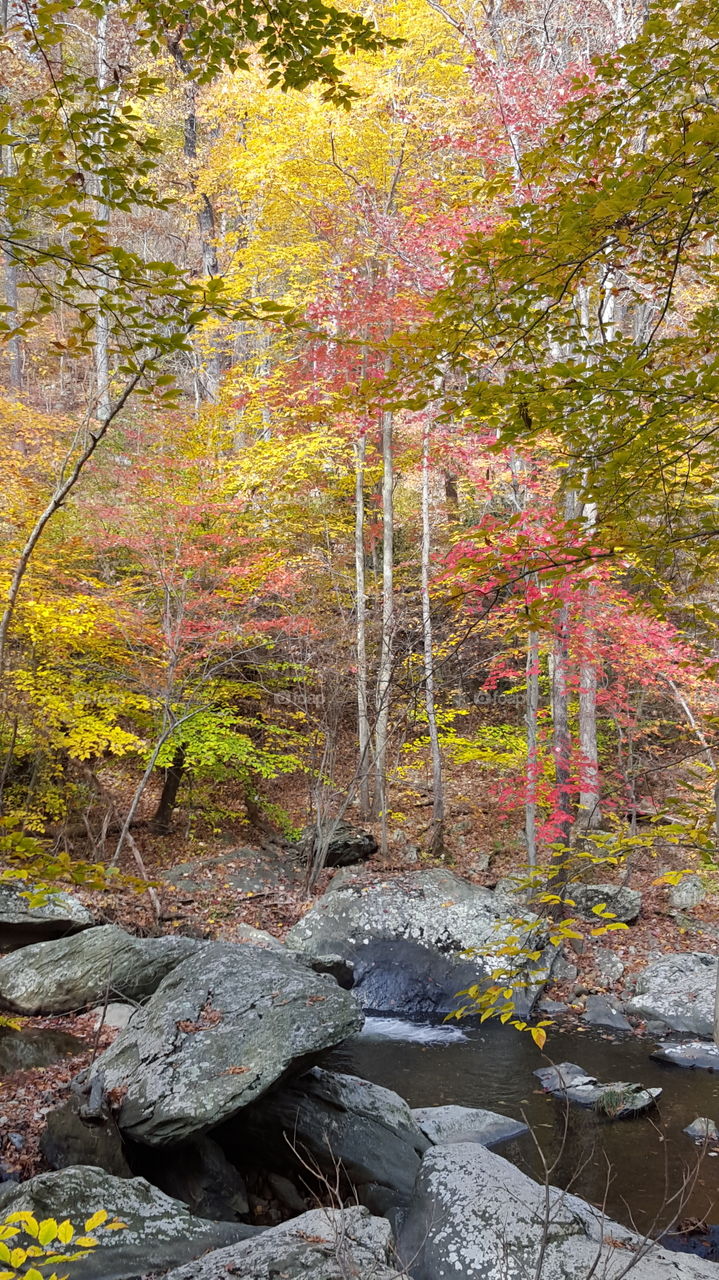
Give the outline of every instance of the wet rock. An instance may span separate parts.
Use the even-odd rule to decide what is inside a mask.
[[[713,1029],[715,993],[717,978],[717,956],[707,953],[687,953],[665,954],[651,962],[638,977],[635,996],[626,1003],[626,1012],[645,1019],[659,1019],[673,1030],[687,1033],[691,1035],[712,1037]]]
[[[706,896],[706,889],[702,880],[697,874],[685,875],[679,883],[670,887],[668,894],[670,904],[673,909],[680,911],[691,910],[700,904]]]
[[[421,1130],[433,1145],[443,1145],[460,1142],[476,1142],[489,1146],[517,1137],[529,1131],[527,1125],[510,1117],[484,1109],[471,1108],[455,1105],[440,1106],[412,1109],[412,1115]]]
[[[7,951],[33,943],[55,939],[67,936],[92,926],[95,922],[91,912],[72,895],[64,892],[50,893],[43,904],[31,906],[28,897],[23,896],[23,887],[4,883],[0,887],[0,951]]]
[[[644,1088],[636,1083],[626,1082],[615,1082],[603,1084],[587,1074],[576,1064],[566,1062],[555,1066],[537,1069],[533,1073],[540,1081],[544,1089],[556,1096],[585,1107],[590,1107],[613,1119],[621,1119],[641,1112],[653,1106],[663,1090],[659,1088]]]
[[[331,822],[322,827],[312,826],[304,830],[297,848],[300,858],[310,864],[317,854],[324,852],[324,865],[328,867],[343,867],[352,866],[365,861],[377,851],[378,845],[372,833],[345,822]]]
[[[60,1013],[78,1010],[96,1003],[105,996],[109,984],[110,994],[138,1001],[150,996],[172,968],[203,945],[189,939],[173,937],[153,938],[137,938],[112,924],[88,929],[72,937],[36,944],[0,959],[0,1006],[25,1015]]]
[[[702,1142],[719,1142],[719,1130],[716,1124],[712,1119],[704,1117],[698,1117],[689,1125],[685,1127],[684,1132],[693,1139]]]
[[[604,903],[608,911],[612,913],[617,921],[627,923],[634,921],[640,913],[642,898],[640,891],[624,886],[609,884],[588,884],[578,883],[569,885],[568,896],[575,904],[576,911],[583,916],[596,918],[594,908]]]
[[[606,1218],[600,1210],[558,1188],[549,1187],[549,1206],[545,1189],[499,1155],[478,1144],[462,1143],[434,1148],[424,1157],[411,1210],[399,1234],[399,1251],[414,1280],[518,1280],[532,1280],[541,1272],[541,1280],[579,1280],[587,1276],[620,1277],[630,1269],[632,1280],[711,1280],[715,1275],[715,1264],[654,1247],[647,1250],[646,1241]]]
[[[208,1130],[259,1097],[292,1067],[299,1068],[358,1029],[363,1019],[352,994],[340,988],[331,977],[317,974],[282,951],[266,951],[252,945],[210,944],[189,957],[166,977],[149,1002],[95,1064],[92,1074],[102,1073],[107,1090],[120,1089],[124,1097],[118,1118],[123,1133],[147,1145],[174,1145]]]
[[[100,1208],[127,1225],[123,1231],[98,1232],[99,1244],[90,1257],[72,1262],[72,1280],[141,1280],[150,1265],[154,1271],[162,1272],[216,1248],[255,1236],[257,1229],[238,1223],[209,1223],[189,1213],[184,1205],[170,1198],[141,1178],[121,1179],[89,1166],[77,1166],[38,1176],[18,1186],[0,1188],[0,1217],[26,1209],[39,1218],[68,1219],[81,1229],[85,1221]]]
[[[483,984],[492,970],[507,963],[499,954],[504,939],[518,930],[507,922],[516,916],[516,904],[504,896],[476,886],[447,871],[438,868],[408,873],[399,879],[364,887],[347,887],[327,892],[288,934],[288,945],[314,957],[342,955],[354,968],[355,990],[364,1007],[372,1013],[398,1013],[405,1017],[425,1019],[454,1010],[465,1002],[456,993],[470,986]],[[525,935],[542,954],[539,961],[529,963],[520,972],[515,986],[517,1011],[525,1016],[542,988],[555,949],[546,946],[545,925],[530,914]]]
[[[230,1275],[247,1280],[345,1280],[351,1277],[363,1280],[402,1280],[392,1264],[392,1235],[390,1226],[384,1219],[371,1217],[365,1209],[355,1206],[350,1208],[314,1210],[264,1232],[257,1238],[246,1243],[215,1251],[202,1259],[171,1272],[165,1280],[219,1280],[220,1276]]]
[[[407,1103],[393,1091],[357,1077],[316,1068],[267,1094],[219,1132],[218,1138],[232,1159],[236,1151],[246,1159],[249,1153],[281,1172],[294,1157],[299,1166],[304,1159],[333,1177],[338,1163],[355,1189],[374,1183],[407,1197],[419,1170],[420,1156],[430,1144],[416,1123]]]
[[[608,1028],[620,1031],[627,1032],[632,1030],[632,1026],[622,1012],[619,1003],[601,995],[591,995],[587,998],[583,1019],[588,1025]]]
[[[714,1071],[719,1071],[719,1048],[712,1042],[695,1040],[686,1042],[665,1041],[650,1055],[654,1058],[680,1067],[704,1069]]]

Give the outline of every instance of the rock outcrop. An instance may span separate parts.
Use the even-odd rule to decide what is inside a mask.
[[[625,1005],[625,1012],[644,1019],[660,1021],[673,1030],[695,1036],[711,1038],[713,1031],[715,994],[718,974],[718,962],[716,954],[687,952],[663,955],[652,961],[637,978],[635,995]]]
[[[94,919],[90,911],[71,894],[64,892],[53,892],[48,894],[45,901],[37,905],[32,905],[21,884],[0,883],[0,951],[7,951],[33,943],[67,936],[94,925]]]

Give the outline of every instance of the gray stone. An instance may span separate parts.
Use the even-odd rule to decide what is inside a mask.
[[[566,1003],[545,997],[540,1000],[537,1006],[538,1012],[551,1016],[560,1016],[569,1012],[569,1007]]]
[[[35,944],[0,959],[0,1006],[25,1015],[60,1013],[78,1010],[97,1003],[105,994],[109,985],[111,994],[138,1001],[150,995],[173,968],[203,945],[183,937],[137,938],[112,924],[88,929],[72,937]]]
[[[601,980],[606,983],[612,983],[618,981],[624,973],[625,967],[622,961],[610,949],[600,948],[595,953],[595,968]]]
[[[59,938],[75,933],[94,924],[94,919],[90,911],[71,894],[64,892],[49,892],[44,902],[37,905],[31,905],[32,898],[24,895],[28,892],[21,883],[0,883],[0,951],[11,950],[31,943]]]
[[[147,1004],[94,1066],[92,1074],[103,1073],[105,1088],[125,1090],[118,1118],[121,1129],[135,1140],[151,1145],[177,1144],[218,1124],[257,1098],[292,1067],[302,1066],[358,1029],[363,1021],[354,997],[328,976],[317,974],[284,952],[264,950],[252,945],[211,944],[202,948],[170,973]]]
[[[246,1280],[338,1280],[402,1280],[392,1264],[392,1230],[385,1220],[370,1216],[365,1208],[354,1206],[346,1209],[316,1209],[262,1233],[256,1239],[215,1251],[200,1260],[171,1272],[165,1280],[218,1280],[225,1276],[234,1276]]]
[[[670,887],[668,895],[672,908],[679,911],[692,909],[700,904],[706,898],[706,889],[702,880],[698,875],[692,874],[683,877],[679,883]]]
[[[470,1108],[457,1105],[440,1106],[412,1109],[412,1115],[419,1127],[433,1145],[443,1145],[460,1142],[476,1142],[489,1146],[517,1137],[529,1131],[527,1125],[510,1117],[484,1109]]]
[[[126,1158],[121,1137],[116,1123],[105,1107],[90,1122],[82,1115],[83,1098],[77,1092],[62,1106],[47,1113],[44,1131],[40,1140],[40,1149],[49,1167],[54,1171],[80,1165],[91,1166],[121,1178],[131,1177],[131,1171]]]
[[[698,1117],[689,1125],[683,1130],[687,1135],[697,1141],[704,1142],[719,1142],[719,1130],[716,1124],[712,1119],[704,1117]]]
[[[717,957],[708,953],[687,953],[665,954],[652,962],[638,977],[635,996],[626,1003],[626,1012],[645,1019],[659,1019],[673,1030],[696,1036],[712,1037],[713,1028],[715,992],[717,977]]]
[[[715,1264],[687,1255],[674,1254],[631,1233],[582,1200],[556,1188],[545,1189],[499,1155],[478,1144],[463,1143],[433,1148],[424,1158],[412,1207],[399,1236],[399,1251],[415,1280],[534,1280],[541,1271],[541,1280],[580,1280],[591,1275],[608,1280],[619,1280],[630,1267],[632,1280],[712,1280],[716,1272]]]
[[[43,1174],[19,1185],[0,1187],[0,1218],[19,1211],[30,1211],[39,1219],[69,1220],[81,1230],[85,1221],[100,1208],[127,1225],[125,1229],[111,1232],[97,1230],[98,1246],[87,1258],[72,1262],[72,1280],[141,1280],[149,1268],[161,1272],[215,1249],[255,1235],[257,1229],[237,1223],[210,1223],[189,1213],[183,1204],[173,1200],[141,1178],[121,1179],[89,1166],[77,1166],[56,1172]]]
[[[540,1081],[544,1089],[558,1097],[588,1108],[592,1108],[612,1119],[621,1119],[637,1114],[654,1106],[662,1090],[656,1087],[647,1089],[635,1083],[621,1081],[603,1084],[593,1077],[589,1076],[576,1064],[566,1062],[558,1065],[537,1069],[533,1073]]]
[[[259,849],[247,847],[234,850],[213,858],[202,858],[178,864],[169,871],[161,873],[158,877],[181,892],[212,891],[216,889],[218,879],[242,895],[249,897],[265,891],[287,888],[300,888],[305,881],[306,872],[292,856],[276,849]]]
[[[218,1138],[232,1159],[236,1152],[244,1161],[268,1163],[280,1173],[294,1160],[300,1167],[303,1159],[333,1177],[338,1163],[355,1189],[375,1183],[408,1198],[419,1168],[421,1155],[430,1144],[416,1123],[407,1103],[393,1091],[355,1076],[316,1068],[268,1093],[218,1133]]]
[[[500,951],[506,938],[519,932],[530,946],[542,953],[539,962],[519,963],[514,986],[517,1011],[524,1017],[541,991],[554,950],[546,946],[546,925],[529,913],[525,930],[509,922],[517,917],[516,901],[474,885],[441,868],[432,868],[366,887],[340,888],[324,895],[288,934],[287,944],[311,956],[340,955],[354,966],[356,992],[367,1011],[425,1019],[460,1007],[465,1002],[457,993],[471,986],[485,983],[490,972],[507,964]]]
[[[618,1002],[610,1000],[606,997],[601,995],[591,995],[587,998],[583,1019],[588,1025],[608,1028],[625,1032],[632,1031],[632,1026],[622,1012]]]
[[[322,827],[312,826],[304,830],[297,848],[299,856],[303,861],[311,863],[318,852],[323,854],[323,865],[329,867],[349,867],[365,861],[377,851],[377,841],[372,833],[341,821],[328,823]]]
[[[568,886],[568,898],[574,902],[576,911],[585,917],[597,919],[593,909],[603,903],[618,922],[629,923],[636,919],[641,909],[642,896],[639,891],[622,885],[606,884],[590,884],[579,883]],[[571,911],[571,907],[568,903],[567,909]]]
[[[556,956],[552,964],[551,975],[555,982],[568,982],[572,983],[576,981],[578,974],[577,966],[572,962],[560,951]]]
[[[93,1015],[93,1024],[96,1029],[102,1026],[110,1029],[123,1030],[129,1023],[136,1010],[136,1006],[118,1002],[109,1002],[106,1007],[102,1005],[91,1011]]]
[[[677,1043],[673,1041],[667,1041],[659,1045],[651,1057],[680,1067],[704,1069],[712,1071],[719,1071],[719,1047],[711,1041],[694,1041]]]

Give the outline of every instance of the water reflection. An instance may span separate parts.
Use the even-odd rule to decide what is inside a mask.
[[[5,1077],[18,1071],[47,1066],[61,1059],[84,1051],[87,1046],[83,1041],[76,1037],[61,1031],[45,1030],[34,1030],[20,1031],[2,1027],[0,1031],[0,1077]]]

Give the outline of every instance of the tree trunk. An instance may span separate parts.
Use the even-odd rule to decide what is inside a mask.
[[[425,698],[431,759],[433,804],[430,837],[428,850],[431,855],[436,857],[442,854],[444,846],[444,802],[441,754],[436,717],[431,608],[429,584],[431,544],[429,448],[430,438],[430,418],[426,418],[423,436],[421,508],[422,512],[421,575],[421,594],[424,658]]]
[[[9,310],[6,316],[6,323],[12,326],[17,324],[19,303],[18,292],[18,276],[17,267],[10,252],[6,250],[5,257],[5,298]],[[20,337],[15,335],[8,343],[9,355],[9,379],[11,388],[17,392],[22,390],[23,355]],[[15,160],[12,146],[0,146],[0,154],[2,161],[2,172],[5,179],[9,179],[15,174]],[[0,25],[4,34],[8,25],[8,7],[7,0],[3,1],[0,11]],[[6,230],[11,230],[8,224]]]
[[[172,827],[172,819],[177,800],[177,795],[185,772],[186,754],[184,746],[180,745],[176,750],[171,765],[164,770],[164,782],[157,808],[150,821],[150,828],[157,834],[169,834]]]
[[[525,833],[527,852],[527,860],[530,867],[537,866],[537,846],[536,827],[538,768],[539,659],[539,633],[531,629],[528,635],[526,673],[527,767],[525,809]]]
[[[562,893],[567,881],[567,864],[573,820],[573,812],[571,778],[571,740],[569,723],[568,688],[569,653],[569,608],[564,603],[559,610],[554,641],[552,683],[553,748],[555,766],[555,791],[554,808],[556,835],[554,840],[561,846],[553,856],[553,869],[551,883],[551,892]]]
[[[381,417],[382,454],[383,459],[382,496],[383,526],[382,624],[377,684],[377,700],[375,742],[375,770],[376,776],[375,811],[381,822],[381,845],[383,853],[387,853],[387,763],[390,705],[393,660],[395,612],[393,573],[394,569],[393,446],[393,415],[391,411],[383,411]]]
[[[599,771],[596,715],[597,671],[595,663],[588,655],[580,664],[579,717],[580,781],[578,824],[585,830],[598,827],[601,820]],[[595,635],[593,628],[587,627],[585,631],[585,643],[590,650],[594,645]]]
[[[110,411],[109,342],[110,332],[109,317],[107,311],[100,302],[96,309],[95,326],[95,353],[96,396],[95,416],[98,421],[104,420]],[[103,91],[107,85],[107,72],[108,66],[107,49],[108,13],[105,9],[97,19],[96,34],[96,74],[98,90]],[[102,180],[98,177],[93,177],[96,201],[96,217],[99,224],[105,224],[109,217],[109,208],[102,198]]]
[[[370,793],[371,735],[369,715],[367,654],[366,645],[366,588],[364,534],[364,481],[366,450],[366,437],[363,432],[356,443],[355,500],[355,582],[356,604],[356,650],[357,672],[356,678],[358,719],[358,781],[359,813],[362,820],[370,816],[371,800]]]

